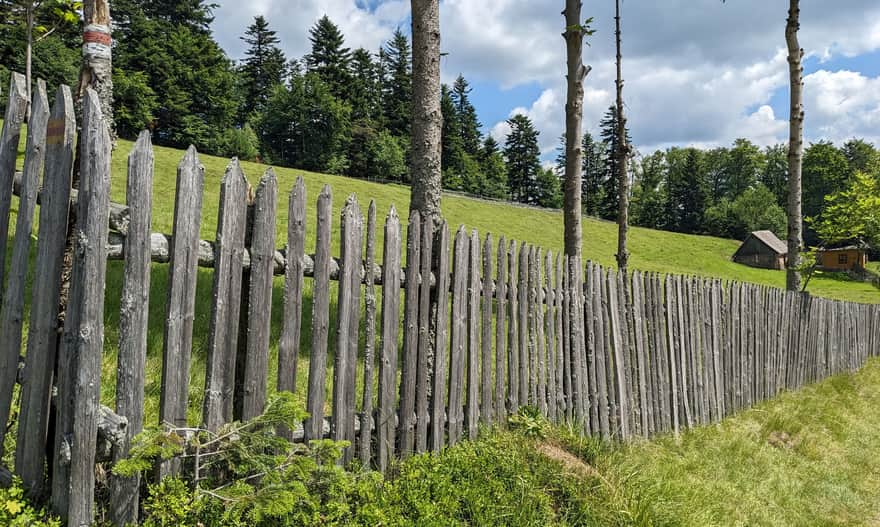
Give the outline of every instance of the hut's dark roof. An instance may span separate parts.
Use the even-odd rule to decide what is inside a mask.
[[[765,230],[751,232],[749,235],[755,237],[776,253],[779,255],[787,255],[787,247],[786,243],[779,239],[772,231]]]

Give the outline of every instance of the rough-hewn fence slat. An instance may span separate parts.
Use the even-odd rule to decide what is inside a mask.
[[[55,365],[58,342],[58,323],[57,319],[61,284],[61,269],[66,236],[65,230],[57,228],[40,228],[34,276],[42,277],[33,284],[25,367],[21,392],[21,405],[16,446],[16,472],[33,495],[40,495],[45,488],[46,446],[52,386],[53,368],[45,365]],[[57,92],[48,127],[40,222],[42,226],[67,225],[74,152],[75,123],[73,102],[69,86],[60,86]]]
[[[122,446],[114,452],[114,462],[126,458],[131,439],[142,431],[144,416],[144,392],[147,349],[150,278],[150,249],[149,241],[152,207],[153,153],[149,132],[141,132],[128,159],[128,172],[126,192],[127,200],[131,212],[129,229],[125,244],[126,257],[125,261],[119,330],[119,348],[117,362],[116,413],[128,420],[128,430]],[[110,476],[110,520],[117,525],[135,524],[138,519],[140,477],[125,478]]]
[[[104,327],[104,284],[107,261],[105,241],[107,237],[109,208],[111,139],[102,116],[97,93],[89,88],[83,100],[82,145],[83,152],[80,174],[80,201],[78,209],[70,293],[62,347],[63,353],[70,358],[66,365],[73,366],[71,382],[58,396],[72,402],[71,428],[64,430],[64,436],[70,438],[69,489],[66,517],[69,526],[86,527],[93,524],[95,450],[97,441]],[[66,409],[63,403],[59,408]]]
[[[0,137],[0,262],[5,262],[0,267],[0,298],[2,298],[3,285],[5,281],[5,266],[13,181],[22,125],[28,105],[26,81],[23,75],[13,72],[11,76],[6,108],[6,112]]]
[[[27,135],[25,160],[12,255],[8,281],[0,310],[0,421],[4,426],[0,427],[0,455],[6,430],[5,424],[9,418],[20,356],[26,281],[30,252],[30,245],[37,194],[45,158],[47,124],[49,117],[49,108],[44,81],[38,80],[33,94],[30,123]],[[4,273],[0,271],[0,290]],[[0,267],[5,267],[5,260],[0,259]],[[0,231],[0,237],[5,239],[6,233]],[[4,254],[0,253],[0,258],[4,258]]]

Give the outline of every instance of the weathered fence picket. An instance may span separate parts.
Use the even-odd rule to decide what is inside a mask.
[[[5,115],[2,130],[0,134],[0,262],[5,262],[0,267],[0,298],[2,298],[5,280],[5,267],[9,222],[14,174],[22,125],[29,102],[27,96],[28,91],[24,75],[14,72],[11,75]]]
[[[9,418],[20,356],[26,281],[36,200],[45,158],[46,136],[49,111],[45,82],[39,79],[34,90],[27,136],[25,161],[20,194],[12,256],[7,285],[0,309],[0,421],[4,426],[0,427],[0,455],[3,450],[2,446],[6,431],[5,424]],[[0,289],[2,289],[3,272],[0,272]],[[5,261],[0,259],[0,266],[5,267]],[[7,233],[1,232],[0,236],[5,237]],[[5,256],[0,252],[0,258]]]
[[[41,495],[46,486],[44,479],[53,369],[45,366],[55,364],[58,344],[58,316],[62,261],[67,234],[63,228],[40,228],[34,274],[40,277],[33,286],[26,355],[26,365],[22,382],[15,466],[16,472],[33,495]],[[69,86],[59,86],[47,129],[45,166],[39,225],[44,226],[67,225],[74,153],[75,122],[73,102]]]
[[[144,416],[144,393],[148,330],[149,297],[151,280],[150,271],[150,232],[152,212],[153,153],[149,132],[141,132],[128,160],[128,173],[126,195],[130,213],[129,229],[125,241],[125,256],[123,286],[119,330],[119,348],[117,362],[116,413],[128,420],[127,434],[121,447],[113,452],[114,462],[128,457],[128,449],[132,439],[142,431]],[[116,525],[129,525],[138,522],[140,477],[123,478],[113,475],[110,479],[110,520]]]

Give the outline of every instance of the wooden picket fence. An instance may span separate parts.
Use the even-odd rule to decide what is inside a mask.
[[[628,275],[522,243],[459,229],[411,214],[403,241],[401,221],[393,207],[381,226],[373,202],[364,214],[355,196],[348,197],[341,212],[339,240],[331,240],[332,198],[329,186],[318,193],[314,254],[306,246],[306,189],[301,177],[290,191],[286,247],[274,248],[279,186],[271,169],[264,174],[249,206],[249,188],[238,162],[232,159],[222,180],[216,241],[199,240],[205,174],[194,148],[189,149],[178,166],[173,233],[150,233],[153,162],[149,134],[142,133],[128,159],[127,206],[109,203],[110,144],[94,92],[84,96],[79,188],[71,192],[75,128],[70,90],[62,85],[50,112],[42,82],[34,91],[24,171],[17,177],[14,168],[24,104],[22,78],[14,74],[0,145],[0,262],[5,256],[12,190],[20,196],[11,262],[0,312],[0,420],[9,421],[16,381],[21,383],[14,470],[29,488],[51,493],[53,507],[73,525],[88,525],[93,518],[96,452],[101,441],[111,442],[113,459],[124,457],[130,438],[142,429],[151,262],[169,262],[160,412],[161,423],[186,428],[194,317],[197,266],[215,269],[202,425],[213,431],[226,423],[259,415],[267,402],[273,275],[284,275],[283,324],[278,348],[277,390],[305,390],[309,418],[300,430],[280,431],[296,441],[328,437],[352,442],[343,457],[385,471],[395,458],[440,449],[478,435],[481,426],[502,425],[524,406],[533,407],[554,422],[570,422],[587,434],[618,440],[669,433],[720,419],[780,393],[861,366],[880,351],[880,306],[840,302],[740,282],[634,271]],[[106,259],[124,258],[123,291],[106,291],[122,298],[115,412],[99,407]],[[110,478],[110,519],[120,524],[137,519],[139,480]],[[76,213],[75,249],[63,328],[57,328],[66,221],[71,210]],[[33,219],[38,201],[41,207],[26,352],[21,356],[23,315]],[[308,359],[308,386],[294,384],[301,350]],[[305,302],[311,302],[310,341],[302,342]],[[160,466],[160,474],[176,474],[180,465],[172,460]],[[55,412],[55,438],[47,438],[50,408]],[[54,444],[54,459],[45,459],[46,444]],[[304,294],[306,277],[313,281],[311,298]],[[329,372],[333,392],[325,401]],[[382,248],[376,234],[384,228]]]

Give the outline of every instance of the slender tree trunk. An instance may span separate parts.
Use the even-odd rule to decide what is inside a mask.
[[[788,239],[788,252],[786,264],[787,269],[786,286],[789,291],[800,291],[801,277],[798,268],[800,264],[803,241],[802,210],[802,188],[803,126],[804,121],[802,67],[803,51],[798,43],[799,17],[800,13],[799,0],[790,0],[790,5],[785,33],[788,50],[788,58],[790,74],[790,131],[789,154]]]
[[[441,137],[442,121],[441,108],[439,0],[411,0],[413,49],[412,124],[412,143],[411,174],[412,180],[410,210],[419,210],[422,218],[433,217],[435,225],[439,225],[441,196]]]
[[[628,160],[630,152],[630,148],[626,136],[626,119],[623,107],[623,82],[621,68],[621,43],[620,12],[620,0],[615,0],[616,73],[616,96],[618,136],[618,146],[616,154],[618,156],[619,182],[618,186],[619,198],[618,229],[618,248],[616,256],[619,270],[626,274],[629,255],[627,247],[629,200]]]
[[[566,0],[564,14],[565,20],[565,31],[563,35],[566,42],[567,66],[566,131],[566,161],[564,181],[564,250],[566,255],[580,257],[582,242],[582,182],[582,127],[584,90],[583,82],[590,70],[590,66],[585,66],[582,62],[584,31],[580,18],[582,4],[580,0]]]
[[[34,6],[32,1],[28,1],[26,9],[26,60],[25,68],[26,90],[27,100],[25,116],[25,122],[30,122],[31,108],[32,64],[33,36],[34,16]]]
[[[85,93],[86,89],[90,87],[98,93],[104,118],[111,135],[111,139],[115,139],[115,126],[113,116],[113,95],[111,50],[112,38],[109,0],[84,0],[83,5],[83,57],[77,96],[78,101]]]

